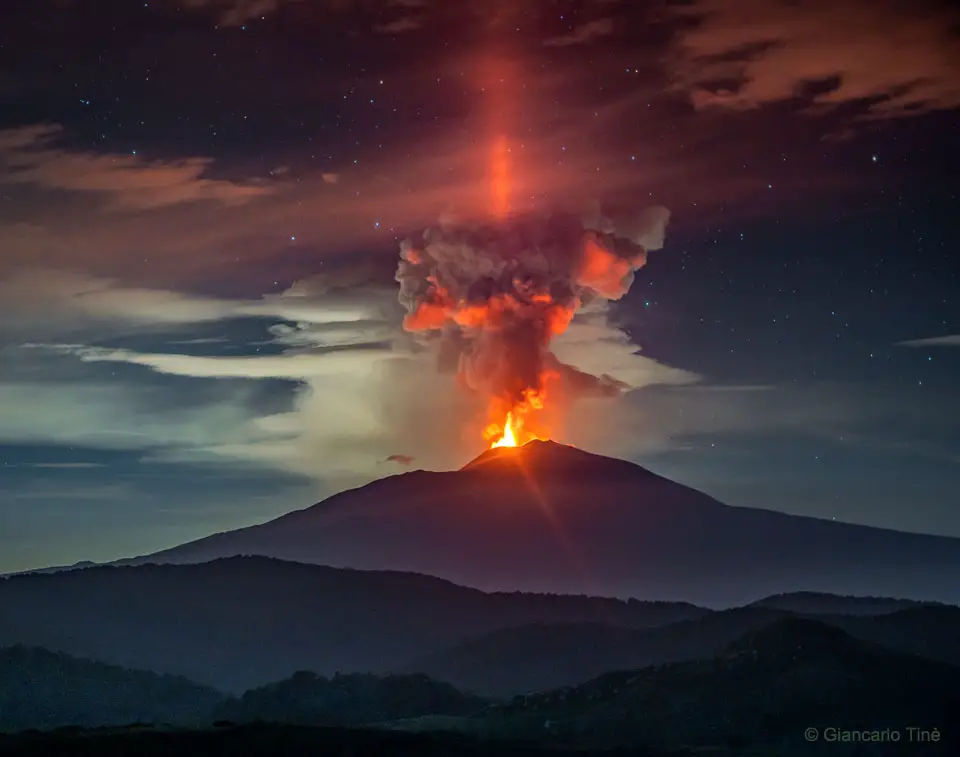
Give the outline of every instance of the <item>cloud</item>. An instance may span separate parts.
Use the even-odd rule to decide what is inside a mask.
[[[422,27],[423,21],[421,17],[417,16],[401,16],[391,21],[373,27],[373,32],[381,34],[399,34],[418,30]]]
[[[851,103],[864,105],[863,119],[899,118],[960,107],[960,50],[956,36],[957,13],[944,4],[920,1],[909,4],[892,0],[694,0],[686,4],[671,6],[668,13],[681,23],[668,64],[675,90],[684,92],[695,107],[745,110],[801,97],[811,104],[810,113],[826,112]]]
[[[425,22],[425,10],[429,4],[429,0],[385,0],[385,4],[389,14],[394,17],[391,20],[375,25],[372,31],[382,34],[400,34],[419,30]]]
[[[80,317],[92,320],[121,320],[128,323],[157,324],[192,323],[218,320],[242,308],[244,302],[188,295],[164,289],[136,288],[118,286],[114,280],[88,276],[71,271],[45,271],[38,268],[16,271],[0,282],[0,310],[7,325],[16,319],[20,328],[26,328],[31,322],[69,323],[70,319]]]
[[[942,336],[910,340],[899,342],[897,346],[914,347],[943,346],[960,346],[960,334]]]
[[[542,45],[550,47],[563,47],[587,44],[609,36],[614,32],[613,18],[603,18],[590,21],[573,27],[566,33],[558,36],[545,39]]]
[[[392,290],[356,290],[347,296],[322,277],[304,281],[281,294],[250,300],[218,300],[175,292],[127,289],[115,283],[97,288],[96,317],[86,343],[7,346],[0,354],[0,443],[68,445],[77,449],[131,450],[144,462],[263,471],[295,476],[331,492],[383,476],[385,463],[453,470],[483,450],[481,431],[487,419],[485,402],[437,371],[437,349],[408,341],[398,328],[399,314],[384,307],[384,298],[396,298]],[[580,314],[554,345],[558,357],[585,371],[613,376],[631,389],[622,399],[579,398],[562,412],[554,429],[556,438],[597,452],[632,459],[659,452],[702,448],[704,439],[760,438],[771,434],[884,445],[890,433],[914,439],[911,429],[889,423],[900,406],[888,396],[867,397],[862,388],[710,384],[698,375],[645,356],[598,308]],[[181,333],[188,316],[200,323],[221,323],[223,334],[235,334],[228,324],[251,313],[261,320],[269,340],[256,348],[232,338],[233,355],[181,354],[161,329],[174,323]],[[97,332],[108,333],[112,322],[160,330],[139,349],[98,344]],[[62,329],[82,311],[72,305],[58,310]],[[150,322],[164,315],[161,303],[170,303],[177,320]],[[36,308],[50,315],[51,301],[33,300]],[[123,344],[136,343],[139,331],[132,331]],[[933,447],[922,454],[941,454]]]
[[[317,479],[355,482],[377,475],[381,463],[399,450],[430,468],[455,468],[480,451],[482,426],[487,422],[485,403],[437,371],[437,348],[417,344],[399,329],[401,313],[394,288],[358,288],[348,269],[300,281],[282,293],[249,300],[211,298],[174,291],[127,287],[111,280],[33,270],[11,281],[0,300],[11,305],[19,320],[8,337],[18,338],[22,346],[4,350],[4,371],[0,372],[0,439],[141,450],[147,459],[168,462],[253,464]],[[639,355],[625,334],[607,323],[605,311],[593,310],[578,318],[558,345],[558,355],[580,369],[612,375],[632,387],[688,383],[698,377]],[[191,324],[223,322],[252,317],[263,320],[268,339],[255,351],[244,344],[246,355],[187,355],[175,350],[177,342],[202,346],[182,330]],[[98,344],[97,334],[110,335],[117,326],[125,327],[124,345],[158,329],[163,352]],[[286,381],[285,400],[267,411],[255,401],[266,381]],[[72,335],[77,322],[86,323],[83,343],[59,343],[48,338],[62,330]],[[54,378],[34,388],[25,378],[42,371]],[[164,338],[164,328],[176,327],[181,339]],[[228,380],[222,389],[210,390],[210,380]]]
[[[196,10],[211,10],[217,13],[220,24],[226,26],[239,26],[247,22],[276,12],[284,0],[185,0],[184,4],[188,8]]]
[[[169,206],[203,201],[226,205],[242,205],[273,192],[275,187],[261,183],[243,183],[207,178],[213,162],[210,158],[194,157],[170,161],[149,161],[138,155],[73,150],[55,146],[63,130],[57,125],[41,124],[0,131],[0,184],[31,185],[44,189],[95,193],[101,195],[111,207],[120,210],[150,210]]]
[[[34,463],[9,464],[4,467],[41,469],[62,470],[73,470],[98,469],[106,466],[101,463],[79,462],[38,462]]]
[[[595,376],[610,376],[634,389],[657,385],[684,385],[696,383],[701,380],[700,376],[692,372],[667,365],[641,354],[638,346],[632,343],[629,336],[609,323],[605,309],[596,309],[592,312],[580,314],[573,320],[565,333],[556,338],[552,344],[553,353],[562,361]]]
[[[271,356],[233,357],[208,357],[178,354],[159,354],[72,345],[29,345],[33,347],[44,347],[62,354],[73,355],[86,362],[114,362],[143,366],[164,374],[197,378],[286,379],[304,380],[335,375],[359,374],[376,369],[380,361],[397,357],[391,350],[334,350],[323,352],[299,353]]]
[[[475,139],[481,113],[468,115],[463,129],[441,130],[431,136],[431,149],[425,154],[402,135],[371,152],[360,151],[358,164],[328,160],[318,153],[318,160],[291,161],[289,155],[273,158],[266,165],[293,165],[292,174],[255,187],[272,190],[244,205],[187,202],[155,208],[148,212],[103,212],[103,199],[114,201],[100,192],[16,192],[0,211],[0,282],[14,269],[31,267],[68,268],[170,288],[186,288],[198,281],[249,285],[251,276],[287,281],[322,271],[331,260],[351,251],[383,252],[383,260],[391,256],[398,238],[432,223],[450,207],[470,218],[490,213],[487,146]],[[513,198],[518,211],[562,202],[578,208],[587,197],[605,195],[659,197],[662,190],[678,193],[677,205],[689,204],[686,194],[702,184],[699,169],[652,138],[635,148],[636,163],[594,148],[608,140],[610,123],[624,117],[623,109],[566,108],[548,117],[541,109],[531,110],[532,130],[513,151]],[[586,85],[583,71],[535,71],[525,85],[538,90],[546,101],[559,95],[561,87]],[[394,88],[416,87],[420,77],[402,69],[388,81]],[[743,191],[722,186],[709,194],[729,201]],[[445,68],[443,82],[454,77]],[[387,269],[383,282],[393,278]]]
[[[586,449],[632,460],[666,452],[690,452],[717,447],[762,443],[768,439],[794,446],[805,439],[829,446],[845,440],[852,445],[904,452],[900,447],[904,438],[919,438],[937,426],[937,407],[923,408],[914,403],[906,411],[901,398],[879,388],[835,384],[785,385],[781,386],[692,384],[688,385],[652,385],[628,394],[623,403],[578,402],[567,421],[569,442]],[[931,459],[943,457],[943,448],[934,442],[923,450],[912,450]]]
[[[186,7],[192,10],[214,12],[219,25],[233,27],[242,26],[277,13],[285,6],[302,6],[313,12],[322,16],[333,14],[342,14],[355,8],[360,4],[360,0],[185,0]],[[400,33],[420,28],[422,16],[412,15],[410,11],[420,11],[430,4],[427,0],[376,0],[376,3],[366,2],[364,7],[369,11],[371,5],[379,5],[381,10],[401,13],[392,20],[373,27],[376,33]]]
[[[24,382],[0,379],[0,442],[40,444],[53,443],[93,449],[118,450],[144,450],[170,448],[190,448],[222,442],[224,438],[247,438],[243,429],[248,417],[243,405],[244,388],[223,393],[219,399],[192,406],[179,405],[175,393],[161,391],[144,384],[126,383],[104,377],[91,380],[85,379]]]
[[[0,490],[7,501],[36,500],[44,503],[53,500],[67,501],[78,500],[101,503],[107,501],[128,501],[138,495],[136,488],[125,482],[92,484],[79,486],[75,484],[66,486],[36,481],[18,481],[16,486],[6,490]]]
[[[381,328],[372,342],[358,329],[382,327],[385,312],[390,310],[395,298],[386,291],[354,290],[351,294],[322,292],[322,299],[305,288],[318,286],[303,282],[282,293],[249,300],[217,298],[162,289],[123,286],[116,280],[83,275],[75,271],[19,270],[0,282],[0,332],[13,332],[24,342],[30,335],[62,331],[69,333],[82,328],[103,329],[112,325],[135,329],[207,323],[242,317],[270,318],[293,323],[280,323],[274,326],[277,344],[334,347],[340,344],[367,344],[386,338]],[[211,343],[209,338],[175,340],[182,344]]]

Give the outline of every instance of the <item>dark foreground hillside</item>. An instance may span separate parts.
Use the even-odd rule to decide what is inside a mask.
[[[598,624],[538,624],[497,630],[468,640],[452,648],[416,661],[405,668],[409,672],[423,672],[435,679],[448,682],[462,690],[486,696],[503,697],[581,684],[608,671],[637,669],[653,665],[708,659],[721,655],[733,641],[791,615],[786,611],[758,605],[711,613],[703,618],[647,629],[634,629]],[[940,662],[960,666],[960,607],[911,605],[906,609],[875,615],[866,614],[846,598],[823,598],[822,606],[840,606],[843,601],[858,614],[821,616],[812,618],[844,630],[857,639]],[[885,600],[874,600],[877,607]],[[886,600],[893,607],[896,600]]]
[[[0,754],[16,757],[48,757],[52,755],[67,757],[207,757],[214,754],[235,757],[298,757],[312,755],[328,757],[520,757],[686,757],[694,753],[686,751],[650,751],[642,749],[615,751],[575,750],[512,742],[486,742],[451,733],[416,734],[373,730],[350,730],[282,725],[252,725],[236,727],[232,726],[201,731],[165,731],[132,729],[124,731],[73,731],[0,737]]]
[[[56,713],[58,717],[30,721],[40,728],[71,721],[76,723],[153,722],[156,726],[97,732],[70,729],[0,738],[0,753],[84,755],[220,754],[427,755],[495,755],[574,754],[570,749],[630,749],[623,754],[680,755],[693,748],[712,755],[791,756],[829,753],[836,755],[957,755],[953,724],[960,707],[960,667],[900,652],[855,638],[839,628],[812,619],[788,617],[741,637],[712,659],[607,673],[581,685],[490,703],[422,675],[345,675],[329,678],[305,672],[226,701],[213,713],[208,705],[219,695],[186,682],[28,650],[24,675],[8,675],[7,713]],[[858,732],[861,743],[838,743],[838,731]],[[193,707],[196,727],[205,730],[183,731]],[[317,729],[365,727],[365,732]],[[909,729],[921,729],[938,737],[919,736]],[[805,738],[809,728],[816,729],[817,741]],[[214,717],[227,728],[209,728]]]
[[[491,726],[499,720],[500,732],[515,736],[551,733],[558,741],[593,745],[643,745],[790,749],[809,749],[808,729],[814,729],[820,755],[843,745],[831,739],[837,732],[880,733],[857,754],[957,754],[957,733],[950,733],[960,706],[960,668],[883,648],[854,638],[839,629],[817,621],[791,617],[741,638],[716,659],[606,674],[581,686],[515,698],[505,705],[494,706],[486,717]],[[911,728],[938,732],[937,739],[918,743]]]
[[[326,726],[354,726],[428,716],[466,716],[475,714],[488,704],[485,700],[460,692],[451,685],[435,681],[423,675],[378,676],[366,674],[339,675],[329,678],[304,671],[280,682],[248,691],[240,697],[226,702],[217,712],[217,720],[238,722],[280,722],[299,725]]]
[[[174,723],[182,725],[202,725],[210,722],[215,710],[226,699],[220,692],[179,677],[163,675],[80,659],[42,649],[16,646],[0,650],[0,732],[13,732],[31,729],[50,729],[66,726],[109,726],[133,723]]]

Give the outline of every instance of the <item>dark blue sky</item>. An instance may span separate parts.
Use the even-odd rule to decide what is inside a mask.
[[[4,4],[0,84],[0,571],[142,553],[307,506],[331,491],[403,469],[385,458],[407,453],[426,468],[462,465],[484,447],[462,424],[474,401],[407,349],[394,279],[400,241],[451,209],[469,216],[483,206],[490,141],[497,129],[509,137],[512,191],[519,207],[599,200],[614,215],[662,204],[672,212],[664,248],[650,255],[628,294],[610,307],[601,346],[572,334],[565,356],[635,377],[625,398],[571,408],[562,437],[591,450],[624,456],[730,503],[960,537],[960,442],[956,390],[960,382],[960,162],[957,18],[946,4],[916,2],[907,10],[866,2],[748,3],[718,0],[647,7],[617,0],[479,5],[391,0],[157,1],[16,0]],[[620,332],[629,334],[639,357],[613,349]]]

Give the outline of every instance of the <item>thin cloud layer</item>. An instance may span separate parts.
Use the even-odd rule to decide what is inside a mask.
[[[900,342],[898,346],[911,347],[960,346],[960,334],[953,334],[942,336],[916,339]]]
[[[545,39],[543,45],[547,47],[564,47],[587,44],[591,43],[609,36],[614,33],[614,23],[612,18],[600,18],[578,25],[572,26],[567,33]]]
[[[220,24],[227,26],[239,26],[251,20],[274,13],[280,6],[283,0],[185,0],[184,4],[188,9],[199,10],[210,10],[216,13]]]
[[[353,481],[378,475],[383,461],[393,456],[412,457],[425,467],[452,468],[480,451],[485,403],[437,371],[438,350],[413,343],[402,333],[394,289],[332,289],[329,276],[303,281],[281,294],[248,301],[198,297],[167,290],[129,289],[111,281],[33,274],[18,281],[18,338],[37,333],[49,340],[59,326],[68,334],[77,318],[88,318],[88,342],[77,344],[29,341],[6,349],[9,369],[0,381],[0,440],[142,450],[149,459],[181,463],[242,463],[327,481],[331,476]],[[584,314],[557,344],[558,354],[576,368],[612,376],[632,388],[691,383],[699,377],[638,354],[636,347],[598,311]],[[238,343],[239,355],[203,353],[204,341],[192,345],[189,353],[140,350],[97,344],[97,334],[108,334],[118,324],[134,337],[138,329],[221,323],[226,334],[233,319],[261,318],[267,338],[258,349]],[[294,384],[284,410],[264,412],[253,400],[263,383],[278,380]],[[21,377],[38,369],[40,359],[55,360],[57,380],[31,390]],[[224,380],[225,389],[206,395],[210,380]],[[188,409],[177,404],[182,396],[200,399]],[[176,340],[163,339],[163,349],[176,348]],[[24,313],[32,308],[37,316],[32,320]]]
[[[890,0],[695,0],[687,4],[671,6],[668,15],[684,26],[677,32],[668,64],[675,89],[686,94],[695,107],[745,110],[799,98],[809,100],[812,112],[822,112],[850,104],[864,105],[864,119],[900,118],[960,107],[960,44],[957,37],[957,15],[947,4]]]
[[[334,347],[340,344],[367,344],[369,332],[379,341],[385,338],[382,328],[388,312],[395,309],[395,303],[389,292],[358,289],[351,292],[312,294],[300,283],[281,293],[250,300],[218,298],[163,289],[125,286],[113,279],[89,276],[72,271],[48,271],[24,268],[0,281],[0,332],[16,330],[18,336],[55,332],[68,333],[83,327],[102,331],[111,327],[152,328],[207,323],[243,317],[275,318],[282,320],[271,329],[277,343],[292,346]]]
[[[11,185],[31,185],[42,189],[97,193],[113,208],[130,211],[154,209],[194,202],[206,201],[224,205],[242,205],[273,192],[274,187],[261,183],[242,183],[208,178],[207,174],[213,163],[212,159],[197,157],[184,158],[173,161],[148,161],[135,154],[100,153],[67,149],[56,145],[63,131],[59,126],[43,124],[0,131],[0,183]]]
[[[213,12],[220,26],[237,27],[272,16],[286,6],[299,6],[329,21],[331,14],[341,14],[362,5],[360,0],[185,0],[185,5],[189,10]],[[395,34],[420,29],[422,18],[420,12],[429,0],[378,0],[373,3],[367,2],[366,6],[379,6],[379,10],[388,13],[390,20],[374,25],[373,31],[378,33]]]

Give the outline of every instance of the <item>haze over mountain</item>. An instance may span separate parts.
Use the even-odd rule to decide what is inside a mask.
[[[484,593],[431,577],[393,572],[367,572],[285,562],[259,557],[238,557],[197,565],[105,566],[47,574],[21,575],[0,579],[0,646],[18,644],[38,646],[116,665],[177,674],[231,693],[279,680],[303,669],[330,676],[337,672],[387,672],[487,631],[532,623],[605,623],[635,628],[663,625],[708,614],[707,610],[684,604],[651,603],[582,597]]]
[[[789,614],[786,610],[756,605],[717,612],[683,603],[657,603],[587,597],[510,593],[490,594],[423,575],[330,568],[259,557],[235,557],[194,565],[103,566],[59,573],[14,576],[0,580],[0,645],[25,644],[124,667],[176,674],[233,693],[275,682],[306,670],[328,677],[340,673],[422,673],[478,694],[500,696],[577,684],[606,671],[712,657],[741,634],[761,628]],[[838,614],[816,616],[862,639],[941,662],[960,664],[955,640],[960,637],[960,607],[920,605],[876,615]],[[823,604],[860,610],[857,598],[820,598]],[[896,601],[871,599],[870,606],[894,606]]]
[[[189,563],[242,554],[262,555],[300,562],[376,570],[389,569],[433,575],[485,590],[572,593],[680,601],[711,607],[738,606],[772,594],[801,591],[890,596],[955,603],[960,601],[960,539],[895,531],[727,505],[634,464],[551,442],[533,442],[520,448],[490,450],[457,472],[415,471],[379,480],[260,525],[223,533],[122,563]]]

